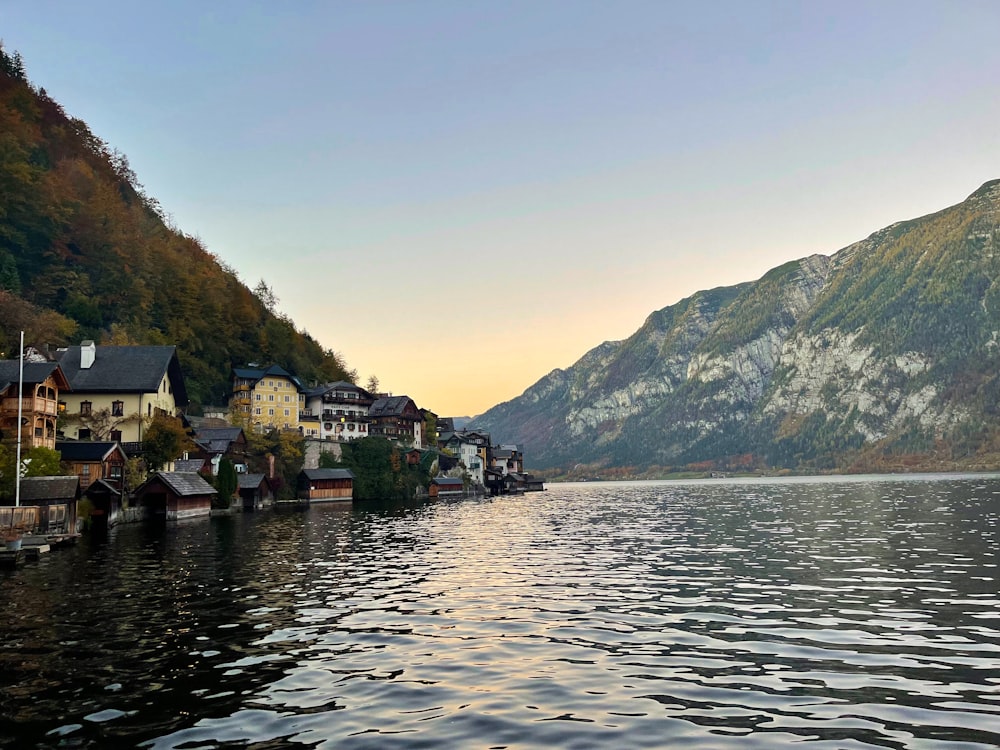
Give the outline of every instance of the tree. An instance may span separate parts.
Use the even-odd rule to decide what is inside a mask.
[[[438,441],[437,422],[436,415],[428,411],[425,414],[423,424],[423,433],[425,445],[432,447],[436,447]]]
[[[220,462],[219,467],[219,472],[215,484],[217,492],[216,506],[221,509],[227,509],[229,508],[238,488],[238,478],[235,469],[231,460],[227,458],[223,458]]]
[[[124,481],[126,496],[130,496],[148,477],[148,468],[144,459],[140,457],[127,458]]]
[[[373,373],[368,379],[366,389],[367,390],[374,395],[378,393],[380,384],[378,378]]]
[[[22,451],[21,459],[22,469],[22,477],[61,476],[66,474],[61,464],[61,456],[57,451],[42,447],[33,447]],[[7,446],[0,445],[0,497],[11,498],[16,494],[15,484],[17,473],[15,469],[16,457],[16,450]]]
[[[387,439],[379,437],[368,437],[344,443],[341,447],[341,456],[339,460],[331,453],[321,453],[320,466],[324,468],[348,468],[355,475],[353,495],[355,500],[402,500],[411,499],[416,495],[418,488],[428,486],[431,481],[426,469],[423,465],[411,466],[403,460],[399,448]]]
[[[252,293],[269,313],[274,313],[279,301],[272,288],[271,289],[262,277]]]
[[[15,259],[9,252],[4,249],[0,249],[0,288],[11,292],[15,294],[20,294],[21,290],[21,284]]]
[[[154,471],[160,470],[166,464],[180,457],[184,451],[193,449],[194,445],[179,419],[162,414],[154,416],[146,430],[145,437],[142,443],[143,453],[150,469]]]

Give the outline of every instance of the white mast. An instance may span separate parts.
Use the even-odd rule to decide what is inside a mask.
[[[15,478],[15,507],[19,507],[20,501],[21,453],[23,406],[23,380],[24,358],[24,333],[22,329],[20,333],[19,379],[18,402],[17,438],[16,449]]]

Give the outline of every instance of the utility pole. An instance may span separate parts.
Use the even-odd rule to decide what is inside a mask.
[[[21,455],[23,408],[23,380],[24,358],[24,333],[22,329],[20,333],[19,374],[18,407],[17,432],[15,473],[15,508],[20,506]]]

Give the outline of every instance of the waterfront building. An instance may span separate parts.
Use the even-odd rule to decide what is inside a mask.
[[[407,396],[386,396],[375,400],[369,410],[369,435],[383,437],[393,441],[408,443],[415,447],[422,447],[423,415],[413,400]]]
[[[323,440],[346,441],[369,436],[369,411],[376,398],[365,389],[345,381],[338,381],[324,384],[306,391],[303,419],[314,420],[318,431],[315,436]]]
[[[158,415],[177,417],[187,404],[187,394],[175,346],[97,346],[90,340],[78,345],[57,350],[55,356],[67,379],[70,391],[60,397],[62,434],[67,438],[83,440],[118,441],[129,454],[143,440],[144,430],[150,419]]]
[[[297,477],[297,498],[311,502],[353,501],[353,486],[354,474],[347,469],[319,468],[317,469],[303,469]]]
[[[1,360],[0,365],[0,440],[13,444],[17,439],[17,424],[19,412],[22,420],[21,439],[22,448],[41,447],[54,449],[56,441],[56,423],[59,411],[60,392],[64,394],[70,387],[64,372],[58,364],[53,362],[25,362],[23,366],[23,391],[19,384],[21,380],[21,360]]]
[[[152,519],[176,520],[210,514],[213,497],[217,494],[215,488],[197,473],[167,472],[157,472],[135,490],[133,497],[134,504],[142,508],[145,516]]]
[[[55,448],[60,453],[62,462],[70,472],[79,478],[81,491],[85,492],[95,481],[104,480],[120,493],[124,491],[124,472],[127,461],[126,455],[120,444],[114,441],[70,441],[62,440],[56,442]]]
[[[234,368],[232,372],[233,391],[230,401],[230,409],[245,416],[257,431],[271,428],[300,430],[300,413],[305,405],[305,390],[298,378],[278,365],[263,368],[251,365],[243,368]]]

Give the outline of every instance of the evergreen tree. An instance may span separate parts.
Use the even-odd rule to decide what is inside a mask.
[[[229,508],[238,488],[238,478],[235,469],[231,460],[227,458],[223,458],[220,462],[219,469],[215,484],[217,492],[216,507],[224,509]]]

